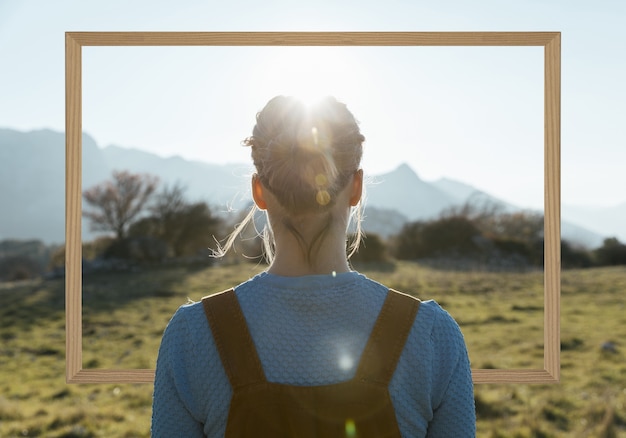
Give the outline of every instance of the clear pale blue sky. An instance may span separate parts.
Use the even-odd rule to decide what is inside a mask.
[[[215,161],[249,161],[248,153],[238,142],[250,132],[256,111],[274,94],[333,94],[344,100],[356,115],[367,138],[364,166],[369,173],[385,172],[406,161],[425,179],[432,180],[444,176],[460,180],[521,206],[542,207],[543,93],[543,49],[536,48],[212,48],[83,48],[83,127],[102,147],[111,144],[148,149],[164,156],[173,155]],[[626,84],[626,3],[605,0],[592,3],[577,1],[393,1],[248,2],[156,1],[0,0],[0,127],[24,130],[43,128],[64,130],[64,31],[79,31],[558,31],[562,32],[562,199],[565,204],[608,206],[626,202]]]

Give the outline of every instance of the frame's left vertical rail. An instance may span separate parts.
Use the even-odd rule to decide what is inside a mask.
[[[65,34],[65,74],[66,120],[65,132],[66,138],[66,167],[65,172],[66,180],[65,195],[66,199],[65,214],[65,287],[66,301],[65,305],[66,313],[66,382],[71,384],[82,368],[82,245],[81,236],[82,150],[82,100],[81,77],[81,45],[74,39],[70,33]]]

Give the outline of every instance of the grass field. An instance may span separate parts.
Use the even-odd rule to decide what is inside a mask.
[[[626,437],[626,267],[564,271],[562,275],[561,334],[561,383],[550,385],[475,385],[479,437]],[[69,385],[65,383],[64,280],[37,281],[0,285],[0,437],[149,437],[152,385],[104,384]],[[473,368],[543,368],[543,272],[513,273],[458,272],[440,271],[407,262],[399,262],[381,269],[362,267],[362,273],[389,286],[425,299],[434,298],[447,309],[460,324],[465,335]],[[262,269],[249,263],[216,268],[184,267],[150,269],[128,274],[99,274],[85,277],[83,289],[83,363],[85,368],[153,368],[161,335],[168,320],[179,305],[237,284]]]

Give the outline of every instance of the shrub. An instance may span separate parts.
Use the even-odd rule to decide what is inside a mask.
[[[82,242],[82,258],[85,260],[93,260],[102,256],[115,241],[114,237],[100,237],[91,242]],[[52,270],[64,268],[65,264],[65,245],[61,245],[52,253],[48,262],[48,269]]]
[[[364,238],[360,245],[358,251],[349,259],[353,262],[360,263],[369,263],[384,262],[388,261],[388,257],[386,245],[379,235],[372,233],[368,233]],[[348,241],[351,242],[355,237],[350,235]]]
[[[103,258],[113,258],[141,262],[161,262],[169,256],[167,244],[160,239],[146,236],[141,237],[130,237],[115,241],[104,251]]]
[[[575,246],[566,241],[561,241],[561,262],[563,268],[587,268],[592,266],[593,262],[590,252],[583,248]]]
[[[38,277],[44,272],[40,263],[30,257],[22,255],[13,255],[15,256],[10,256],[0,259],[0,281],[15,281],[31,279]]]
[[[207,251],[207,248],[215,248],[215,241],[213,237],[221,235],[223,223],[222,219],[214,215],[209,206],[204,201],[190,204],[181,199],[182,204],[178,205],[176,210],[171,211],[164,209],[156,210],[152,216],[146,217],[134,223],[130,228],[128,234],[132,237],[150,237],[159,239],[167,244],[172,255],[176,257],[191,256],[195,255],[200,251]]]
[[[616,237],[604,239],[603,246],[595,250],[594,253],[597,264],[601,266],[605,266],[626,265],[626,245],[622,244]]]
[[[467,255],[481,251],[480,240],[481,233],[471,220],[461,216],[452,216],[429,222],[413,222],[405,225],[396,239],[394,255],[400,259],[416,259],[429,257],[452,256]]]

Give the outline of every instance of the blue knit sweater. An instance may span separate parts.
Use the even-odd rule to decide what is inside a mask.
[[[318,385],[338,383],[353,377],[364,347],[388,292],[388,288],[356,272],[298,277],[282,277],[264,272],[237,286],[235,290],[268,381],[294,385]],[[421,305],[389,387],[402,437],[450,437],[459,438],[475,436],[475,413],[471,372],[464,339],[456,322],[435,301],[424,301]],[[153,403],[152,437],[224,437],[232,391],[200,302],[179,307],[164,332],[157,361]]]

